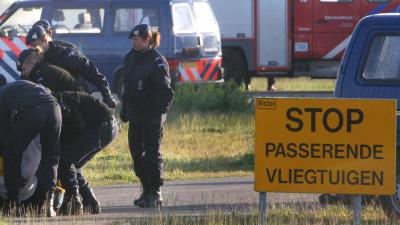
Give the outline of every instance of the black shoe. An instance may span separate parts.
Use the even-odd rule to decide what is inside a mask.
[[[88,184],[84,186],[79,188],[79,191],[82,198],[83,211],[86,212],[88,212],[92,214],[100,214],[101,212],[100,204],[98,200],[96,198],[93,191]]]
[[[139,203],[144,201],[146,196],[148,193],[149,192],[147,188],[142,187],[142,192],[139,197],[140,198],[135,199],[134,202],[133,202],[135,206],[139,206],[137,205],[141,204],[143,203]]]
[[[149,191],[147,195],[145,195],[145,197],[143,201],[139,201],[136,205],[142,208],[155,208],[162,207],[162,200],[161,191],[158,187],[157,189],[153,189]]]
[[[83,213],[83,206],[79,197],[79,194],[77,189],[72,189],[74,190],[67,190],[65,193],[63,202],[59,210],[59,214],[62,215],[82,215]]]

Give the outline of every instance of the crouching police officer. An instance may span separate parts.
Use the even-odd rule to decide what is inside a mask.
[[[103,98],[103,102],[107,104],[109,107],[116,108],[116,102],[111,94],[109,84],[104,75],[100,73],[94,63],[77,50],[72,48],[55,44],[49,35],[42,26],[36,25],[31,28],[26,37],[26,44],[33,46],[31,47],[40,46],[44,51],[43,61],[53,65],[58,66],[66,70],[76,77],[76,78],[81,77],[93,84],[101,93]]]
[[[82,91],[83,89],[78,81],[67,71],[57,66],[51,65],[46,62],[42,62],[43,57],[43,53],[42,49],[38,46],[23,50],[20,54],[17,61],[17,68],[21,73],[21,79],[32,81],[32,82],[41,84],[46,87],[53,91]]]
[[[3,212],[8,215],[13,207],[18,215],[23,205],[36,202],[45,203],[47,216],[56,216],[53,207],[54,191],[56,186],[57,170],[60,151],[59,139],[61,128],[61,111],[56,99],[50,93],[46,88],[28,81],[18,81],[4,85],[0,89],[0,155],[3,161],[3,171],[6,194],[1,192]],[[39,134],[40,138],[40,144],[33,144],[36,146],[30,146],[32,142]]]
[[[63,121],[63,125],[61,133],[61,152],[59,168],[59,177],[62,186],[66,191],[64,197],[64,201],[61,206],[59,213],[63,215],[78,215],[86,211],[96,215],[101,212],[100,205],[82,172],[82,167],[97,153],[111,143],[117,134],[118,127],[114,115],[114,109],[108,106],[89,94],[82,92],[57,92],[52,94],[58,99],[62,109]],[[79,198],[79,192],[82,197],[82,203]]]
[[[125,91],[122,98],[122,108],[120,117],[125,122],[129,121],[129,146],[134,163],[134,170],[142,185],[142,192],[139,198],[134,201],[134,204],[141,207],[154,207],[161,206],[162,200],[160,188],[163,184],[163,161],[160,148],[167,111],[173,99],[173,91],[171,87],[171,79],[169,73],[169,68],[165,58],[156,50],[160,43],[160,34],[151,30],[151,27],[145,24],[140,24],[133,28],[129,36],[132,41],[133,49],[125,56],[124,71],[124,83]]]

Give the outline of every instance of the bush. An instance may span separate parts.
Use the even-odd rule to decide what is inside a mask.
[[[214,83],[197,85],[189,84],[184,84],[177,86],[175,92],[175,96],[174,101],[172,105],[172,109],[174,110],[187,112],[188,111],[247,111],[251,109],[246,97],[242,93],[242,89],[232,82],[229,82],[221,84]]]

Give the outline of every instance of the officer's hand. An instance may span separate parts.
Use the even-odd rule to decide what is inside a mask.
[[[108,96],[103,96],[103,102],[109,106],[111,108],[116,108],[117,102],[116,104],[116,100],[110,95],[106,95]]]

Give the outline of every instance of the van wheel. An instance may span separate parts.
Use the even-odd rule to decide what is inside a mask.
[[[244,77],[246,76],[247,72],[247,67],[245,61],[238,52],[231,49],[224,49],[223,52],[223,57],[222,66],[224,69],[224,77],[225,81],[233,80],[236,84],[240,85]]]
[[[115,91],[117,95],[120,100],[122,99],[122,97],[124,90],[124,81],[123,76],[119,76],[119,77],[116,81],[115,87]]]
[[[397,172],[396,183],[396,191],[394,195],[388,196],[379,196],[379,199],[382,207],[385,213],[389,219],[393,219],[400,220],[400,174],[398,173]]]

